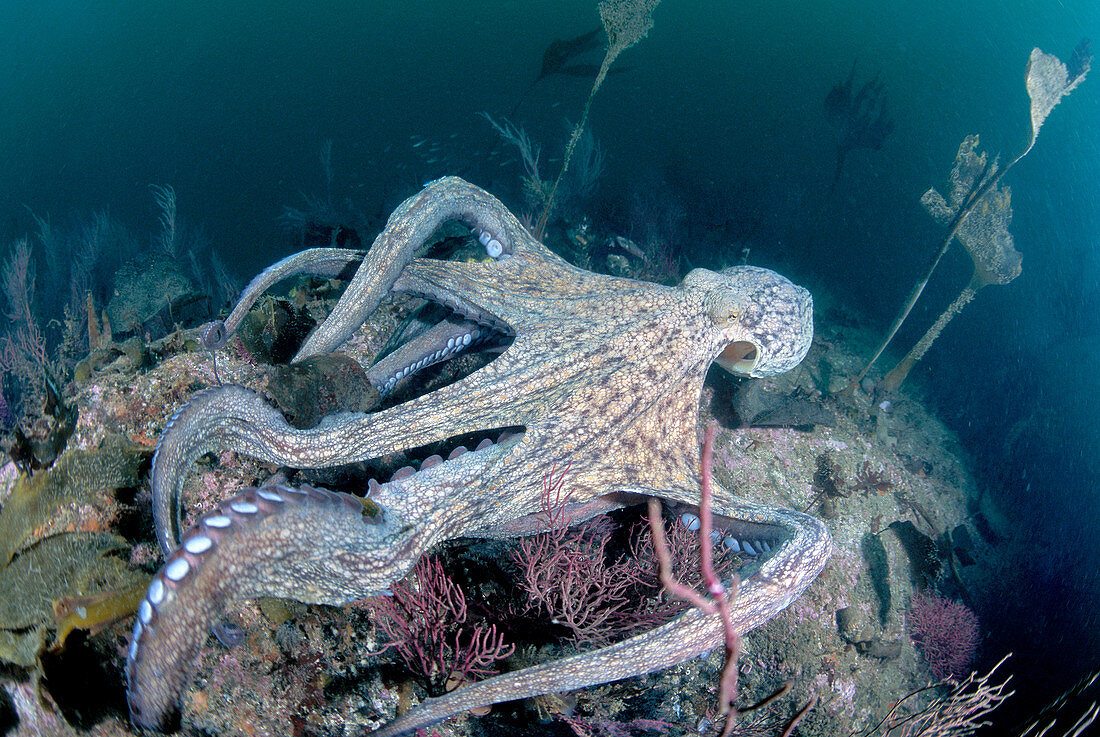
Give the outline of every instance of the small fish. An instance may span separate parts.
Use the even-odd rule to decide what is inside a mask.
[[[417,148],[421,146],[428,141],[426,140],[428,139],[423,139],[419,141],[412,144],[412,148]]]

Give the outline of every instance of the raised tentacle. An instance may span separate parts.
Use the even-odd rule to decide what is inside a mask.
[[[544,694],[573,690],[664,669],[716,648],[724,642],[723,626],[718,616],[691,609],[671,622],[645,633],[594,651],[542,664],[467,685],[441,697],[427,699],[411,712],[372,733],[372,737],[397,737],[428,726],[447,717],[482,706]],[[736,631],[743,634],[763,624],[785,608],[804,591],[825,566],[831,551],[831,537],[819,520],[797,512],[780,509],[757,507],[757,516],[781,525],[789,536],[772,557],[766,560],[758,571],[744,580],[730,606]]]
[[[407,200],[390,218],[385,229],[377,237],[369,253],[356,249],[314,248],[290,255],[264,270],[246,286],[228,318],[208,323],[202,335],[202,345],[207,350],[219,350],[238,329],[244,317],[261,295],[280,281],[296,276],[307,275],[351,280],[349,303],[367,294],[367,301],[346,308],[337,319],[343,329],[353,323],[348,335],[377,307],[415,251],[440,224],[452,219],[459,219],[469,225],[490,256],[498,258],[511,252],[518,225],[503,216],[508,212],[498,200],[482,190],[455,177],[447,177],[428,184],[419,194]],[[331,350],[345,340],[336,337],[338,332],[334,323],[323,345],[334,344],[323,349],[320,335],[308,354],[300,353],[295,360]],[[342,315],[353,310],[362,314],[362,319]],[[366,270],[361,266],[366,256]]]
[[[264,270],[245,287],[232,311],[225,320],[215,320],[205,327],[201,340],[204,348],[209,351],[220,349],[238,329],[248,311],[263,293],[280,281],[295,276],[307,275],[320,277],[350,279],[363,260],[364,252],[360,250],[332,248],[313,248],[291,255]]]
[[[192,527],[154,578],[138,610],[127,659],[128,699],[133,723],[141,727],[162,729],[175,710],[194,658],[216,617],[234,600],[259,596],[276,596],[308,602],[336,605],[383,591],[411,567],[419,551],[413,551],[419,532],[405,524],[399,516],[354,496],[306,487],[279,486],[250,489],[227,501]]]
[[[499,258],[511,253],[519,226],[501,202],[483,190],[456,177],[445,177],[428,184],[417,194],[404,201],[391,215],[384,229],[375,240],[351,282],[330,315],[308,338],[293,361],[299,361],[316,354],[330,352],[344,342],[378,306],[390,290],[402,270],[411,260],[415,250],[442,224],[451,220],[462,220],[474,230],[491,257]]]

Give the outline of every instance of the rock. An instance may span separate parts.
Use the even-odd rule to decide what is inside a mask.
[[[788,427],[809,430],[817,425],[836,426],[836,416],[816,399],[796,391],[789,393],[781,393],[770,390],[766,382],[754,380],[744,383],[733,399],[733,409],[742,427]]]
[[[238,332],[242,345],[258,363],[285,364],[290,361],[315,323],[304,308],[299,308],[285,299],[274,299],[264,296],[245,317]]]
[[[861,546],[868,573],[871,577],[872,585],[880,604],[880,623],[885,626],[892,604],[889,562],[886,550],[879,536],[868,533],[862,537]]]
[[[380,406],[380,394],[369,382],[362,367],[350,357],[340,354],[324,354],[293,364],[277,365],[270,370],[269,390],[281,409],[295,427],[304,428],[314,427],[325,415],[338,411],[369,412]]]
[[[933,539],[918,530],[911,521],[893,521],[889,526],[894,532],[905,549],[910,561],[912,575],[919,588],[927,588],[939,573],[942,563],[939,547]]]
[[[856,643],[857,651],[864,655],[884,660],[896,659],[900,656],[902,648],[902,644],[900,640],[887,642],[877,639]]]
[[[116,275],[113,290],[114,296],[107,305],[106,314],[112,329],[117,334],[126,332],[159,337],[171,331],[176,324],[190,325],[197,324],[210,315],[210,301],[208,296],[199,294],[191,279],[186,276],[178,263],[163,255],[129,262]]]
[[[858,607],[850,606],[836,611],[836,616],[838,632],[844,639],[850,642],[859,642],[861,625]]]
[[[957,559],[962,566],[967,566],[974,565],[976,562],[971,554],[974,544],[968,529],[965,525],[959,524],[950,532],[950,543]]]

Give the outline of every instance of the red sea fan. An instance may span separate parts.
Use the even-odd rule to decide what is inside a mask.
[[[417,563],[411,576],[392,586],[392,596],[374,598],[365,600],[380,631],[401,656],[410,671],[424,677],[430,696],[439,696],[463,683],[475,681],[475,677],[496,674],[495,662],[508,657],[514,652],[514,645],[505,644],[503,633],[498,632],[495,625],[468,624],[465,594],[445,571],[437,557],[423,557]]]
[[[911,598],[908,616],[908,625],[913,642],[919,647],[930,666],[934,676],[939,679],[951,677],[958,678],[967,675],[976,651],[980,636],[978,620],[974,612],[963,603],[934,594],[916,594]]]

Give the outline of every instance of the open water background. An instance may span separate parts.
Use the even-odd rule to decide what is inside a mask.
[[[181,218],[202,228],[242,281],[294,247],[276,220],[283,207],[325,190],[317,154],[326,140],[333,141],[334,199],[347,199],[376,221],[429,178],[458,171],[519,207],[516,168],[483,159],[493,140],[480,112],[508,115],[543,145],[548,178],[590,88],[588,79],[548,77],[526,93],[550,41],[579,35],[600,25],[594,0],[451,2],[83,2],[0,2],[0,243],[35,230],[28,209],[64,224],[104,208],[139,233],[157,229],[149,183],[171,184],[177,192]],[[686,216],[724,220],[734,255],[748,245],[753,263],[772,266],[858,310],[872,327],[884,329],[943,235],[917,202],[929,185],[943,190],[958,145],[967,134],[980,133],[983,150],[1012,155],[1024,144],[1028,123],[1024,70],[1033,45],[1066,60],[1081,37],[1100,35],[1100,4],[1084,0],[746,2],[663,0],[648,38],[622,55],[593,105],[590,123],[608,158],[593,214],[620,213],[639,189],[674,200]],[[1034,543],[1035,556],[1019,561],[1020,576],[990,595],[1003,602],[1003,619],[983,620],[991,633],[982,652],[995,659],[1004,649],[1016,650],[1019,685],[1039,698],[1097,662],[1100,530],[1100,68],[1050,115],[1033,152],[1008,176],[1015,214],[1012,228],[1025,268],[1014,284],[983,290],[913,373],[930,387],[941,416],[959,433],[977,473]],[[880,151],[854,151],[833,193],[834,135],[822,104],[831,86],[847,77],[855,62],[857,84],[880,74],[897,127]],[[970,260],[954,246],[896,345],[909,346],[970,277]]]

